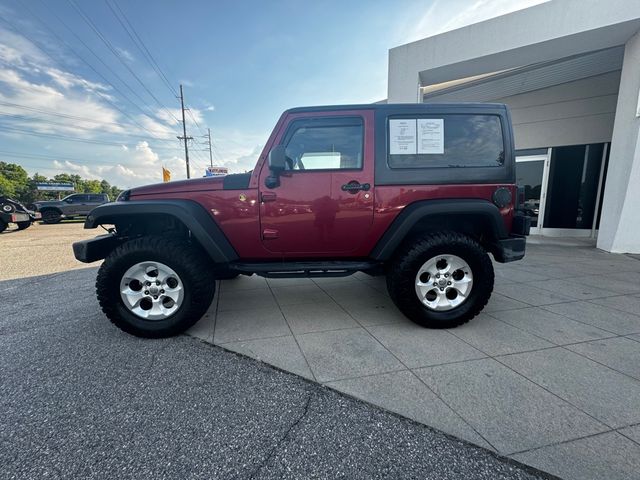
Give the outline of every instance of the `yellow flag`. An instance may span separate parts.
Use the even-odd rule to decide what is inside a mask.
[[[162,167],[162,170],[163,182],[169,182],[171,179],[171,172],[167,169],[164,167]]]

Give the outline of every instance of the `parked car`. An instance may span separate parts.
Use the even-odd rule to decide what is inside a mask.
[[[51,201],[39,201],[34,204],[39,212],[41,213],[43,222],[49,224],[59,223],[63,219],[68,219],[82,216],[86,216],[96,207],[110,201],[107,194],[93,194],[79,193],[69,195],[61,200]]]
[[[385,276],[390,297],[407,317],[426,328],[455,328],[477,315],[488,302],[494,286],[494,270],[489,254],[499,263],[517,261],[525,256],[525,235],[529,234],[530,219],[518,211],[513,135],[509,111],[503,104],[379,104],[367,105],[297,108],[286,111],[278,122],[252,172],[147,186],[123,192],[115,202],[96,207],[85,221],[85,228],[114,225],[109,234],[73,244],[76,259],[87,262],[105,259],[97,274],[97,298],[107,317],[121,329],[142,337],[163,337],[176,334],[192,326],[209,309],[217,279],[256,274],[266,277],[336,277],[360,272]]]
[[[40,213],[32,211],[16,200],[11,199],[0,195],[0,232],[6,230],[9,224],[12,223],[16,224],[19,230],[22,230],[28,228],[36,220],[40,218]]]

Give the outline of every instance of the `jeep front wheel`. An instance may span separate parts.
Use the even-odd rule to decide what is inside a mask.
[[[493,267],[489,256],[479,243],[467,236],[457,233],[450,232],[431,235],[408,247],[397,256],[387,276],[387,286],[391,297],[399,309],[412,321],[429,328],[452,328],[467,322],[481,311],[487,303],[493,290],[494,276]]]
[[[197,246],[175,239],[160,237],[141,237],[127,242],[116,248],[107,258],[99,270],[96,283],[98,300],[104,313],[119,328],[136,336],[148,338],[163,338],[181,333],[196,323],[204,314],[209,307],[214,295],[215,283],[212,279],[208,258]]]
[[[58,212],[54,210],[47,210],[43,212],[42,213],[42,219],[44,223],[49,224],[55,224],[60,222],[61,220],[61,214]]]

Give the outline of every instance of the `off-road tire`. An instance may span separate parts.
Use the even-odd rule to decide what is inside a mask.
[[[409,245],[405,245],[396,256],[387,273],[387,286],[389,294],[396,305],[410,320],[424,327],[438,329],[455,327],[464,324],[477,315],[487,303],[492,293],[494,282],[494,272],[490,257],[481,245],[469,236],[454,232],[442,232],[425,237]],[[468,298],[460,305],[450,310],[438,311],[430,309],[423,304],[416,293],[415,281],[418,271],[425,262],[436,256],[446,254],[458,256],[468,264],[473,274],[473,286]]]
[[[0,220],[0,233],[5,231],[7,228],[7,223],[2,220]]]
[[[61,214],[58,212],[54,210],[45,210],[42,214],[42,221],[47,224],[56,224],[60,222],[61,220]]]
[[[197,245],[189,243],[185,240],[159,236],[149,236],[131,240],[119,246],[108,255],[98,272],[96,283],[97,297],[102,310],[112,323],[124,331],[139,337],[150,338],[163,338],[176,335],[186,330],[197,322],[208,309],[214,296],[215,284],[211,277],[211,265],[208,257]],[[162,263],[174,270],[183,282],[184,298],[180,307],[169,317],[159,320],[146,320],[135,315],[125,306],[120,294],[120,283],[123,275],[133,265],[147,261],[154,261]]]
[[[30,227],[31,226],[31,222],[29,221],[26,221],[22,222],[17,222],[18,230],[23,230]]]

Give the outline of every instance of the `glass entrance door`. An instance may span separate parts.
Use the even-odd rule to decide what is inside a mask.
[[[593,235],[598,213],[600,192],[603,179],[606,144],[597,144],[557,147],[552,149],[546,189],[546,208],[543,217],[543,228],[542,233],[546,235],[565,236],[589,236]]]
[[[524,187],[524,206],[526,214],[531,217],[531,234],[539,234],[542,227],[542,218],[544,218],[544,209],[545,187],[547,172],[548,155],[516,156],[516,182],[518,186]]]

